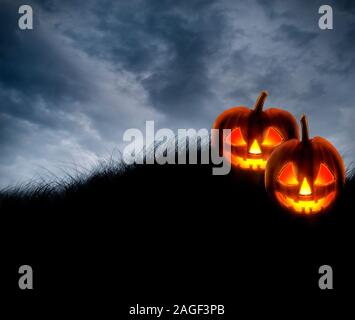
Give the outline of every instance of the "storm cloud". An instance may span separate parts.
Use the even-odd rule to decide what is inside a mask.
[[[354,92],[355,74],[354,38],[355,32],[355,7],[351,1],[330,1],[334,11],[334,30],[321,31],[318,27],[318,9],[322,2],[296,1],[189,1],[154,0],[108,1],[91,0],[85,1],[27,1],[34,9],[34,30],[23,31],[18,28],[18,8],[23,2],[15,0],[1,1],[0,25],[0,187],[38,177],[44,177],[49,172],[59,176],[70,167],[89,168],[101,160],[120,153],[123,131],[132,127],[143,128],[145,120],[155,120],[158,127],[181,128],[209,128],[218,114],[224,109],[237,105],[252,105],[259,91],[265,89],[270,93],[269,102],[271,106],[283,107],[299,117],[304,111],[308,116],[312,134],[326,137],[338,147],[348,166],[355,158],[354,125],[355,121]]]

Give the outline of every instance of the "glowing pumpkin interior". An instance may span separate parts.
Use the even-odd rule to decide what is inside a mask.
[[[273,147],[277,146],[282,143],[282,142],[284,139],[281,134],[276,128],[270,127],[267,132],[266,136],[262,144],[264,146],[273,146]]]
[[[249,157],[241,157],[234,154],[229,155],[231,158],[233,163],[244,169],[264,170],[266,165],[267,160],[263,155],[262,147],[275,147],[282,143],[284,139],[279,131],[275,128],[269,127],[266,132],[265,137],[261,144],[257,143],[259,142],[255,138],[249,147],[248,152]],[[227,143],[234,147],[246,147],[247,145],[246,139],[244,138],[240,126],[232,130],[230,134],[226,138],[226,143]]]
[[[332,191],[321,198],[315,199],[313,196],[315,192],[315,188],[328,186],[335,183],[335,177],[329,168],[323,163],[320,164],[318,173],[312,187],[311,178],[303,177],[302,181],[299,181],[297,177],[295,168],[292,162],[289,162],[282,168],[278,177],[278,182],[285,188],[289,187],[292,188],[298,187],[296,196],[291,196],[286,192],[276,191],[276,196],[279,202],[285,206],[290,207],[296,212],[310,214],[319,212],[329,206],[335,198],[336,192]]]

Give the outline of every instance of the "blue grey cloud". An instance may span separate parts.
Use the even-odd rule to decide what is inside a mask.
[[[84,2],[64,0],[28,1],[34,10],[34,31],[20,31],[17,27],[19,0],[5,0],[1,2],[0,23],[0,187],[37,176],[44,176],[48,170],[58,175],[63,174],[62,169],[72,165],[88,168],[122,147],[122,132],[129,127],[142,128],[145,120],[156,120],[158,127],[210,127],[214,119],[222,110],[238,104],[252,105],[259,91],[266,88],[270,94],[270,104],[288,109],[298,117],[304,112],[308,114],[312,134],[325,136],[337,146],[349,165],[355,157],[354,124],[355,118],[353,83],[355,79],[354,47],[353,40],[355,32],[355,6],[352,1],[330,1],[334,11],[334,30],[322,31],[318,28],[318,9],[322,2],[296,1],[209,1],[133,0],[129,1],[89,0]]]

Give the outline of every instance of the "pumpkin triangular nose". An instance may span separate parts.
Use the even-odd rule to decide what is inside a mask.
[[[254,141],[251,146],[249,150],[249,153],[252,154],[260,154],[262,153],[259,145],[257,141],[258,140],[254,140]]]
[[[311,188],[306,178],[304,178],[302,183],[301,186],[299,193],[301,195],[308,196],[306,195],[311,195],[312,193]]]

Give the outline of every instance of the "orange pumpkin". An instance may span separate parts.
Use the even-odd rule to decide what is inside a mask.
[[[309,134],[307,120],[304,114],[301,119],[302,133],[302,140],[294,139],[288,141],[274,151],[267,163],[265,173],[265,184],[268,194],[278,202],[282,206],[293,212],[301,214],[315,214],[328,210],[338,196],[345,182],[345,170],[342,158],[334,146],[324,138],[320,137],[309,138]]]
[[[264,103],[268,95],[267,91],[262,91],[259,96],[253,109],[250,109],[244,106],[240,106],[229,109],[220,114],[213,126],[213,129],[220,129],[218,134],[220,153],[232,163],[233,167],[248,170],[255,170],[263,172],[267,161],[275,147],[288,140],[299,137],[299,129],[295,117],[287,111],[275,108],[270,108],[265,111],[263,109]],[[225,141],[223,141],[223,133],[222,129],[230,129],[231,133],[227,136]],[[231,146],[231,152],[223,150],[223,142]]]

